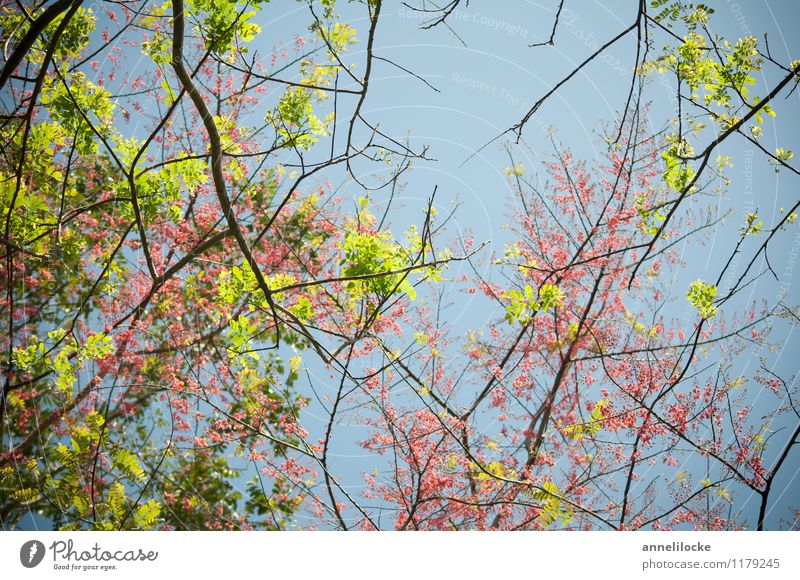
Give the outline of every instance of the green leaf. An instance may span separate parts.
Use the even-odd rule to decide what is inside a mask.
[[[161,505],[152,499],[137,508],[134,515],[134,520],[138,528],[151,528],[156,521],[161,511]]]
[[[140,465],[136,456],[126,449],[122,448],[112,451],[112,461],[115,468],[119,470],[127,476],[133,479],[143,481],[146,476],[144,471]]]
[[[716,308],[713,303],[717,290],[716,286],[710,285],[699,279],[691,284],[686,296],[687,300],[696,308],[702,317],[706,319],[714,317],[716,313]]]

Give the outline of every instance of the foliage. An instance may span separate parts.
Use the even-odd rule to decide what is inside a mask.
[[[0,522],[12,529],[28,514],[65,530],[412,529],[762,529],[771,525],[775,475],[786,472],[800,428],[792,417],[798,387],[771,365],[774,347],[799,312],[784,291],[762,296],[741,292],[769,273],[782,286],[792,274],[773,267],[771,248],[796,223],[799,201],[772,215],[736,198],[741,194],[728,139],[745,139],[778,171],[797,174],[790,142],[766,145],[783,98],[797,88],[799,61],[779,62],[756,34],[728,40],[713,33],[714,8],[671,0],[635,3],[636,19],[617,39],[636,34],[638,44],[625,106],[600,134],[593,159],[584,160],[549,133],[551,150],[540,166],[525,158],[524,128],[545,101],[617,40],[571,70],[510,130],[496,166],[505,186],[486,195],[512,197],[514,210],[494,241],[500,257],[451,220],[437,187],[425,204],[400,209],[398,198],[405,187],[420,195],[415,165],[431,166],[436,159],[375,121],[370,94],[388,71],[426,78],[379,55],[383,2],[302,2],[294,17],[306,19],[303,31],[283,30],[279,3],[262,0],[167,0],[54,5],[61,11],[45,24],[46,3],[6,3],[0,16],[7,57],[3,68],[0,173],[3,386]],[[707,283],[691,265],[708,231],[733,233],[717,237]],[[342,449],[363,461],[364,487],[350,485],[341,461]],[[420,8],[428,29],[445,22],[459,2]],[[649,79],[658,79],[679,106],[647,106]],[[728,194],[744,211],[734,220],[713,215]],[[757,344],[760,368],[740,364],[741,353]],[[760,516],[748,515],[751,497],[759,498]]]
[[[691,305],[695,307],[703,318],[712,318],[716,313],[716,308],[713,303],[717,293],[717,287],[708,284],[701,280],[695,280],[690,286],[686,296]]]

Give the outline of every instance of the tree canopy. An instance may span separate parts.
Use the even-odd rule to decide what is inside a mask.
[[[388,4],[379,0],[272,0],[58,0],[3,3],[0,17],[6,57],[0,75],[3,104],[0,145],[2,375],[0,474],[0,523],[9,530],[31,514],[59,529],[685,529],[736,530],[797,527],[796,497],[781,492],[785,474],[797,473],[800,414],[796,367],[788,373],[773,358],[800,318],[789,267],[773,267],[775,252],[796,256],[798,198],[792,144],[769,123],[796,108],[800,62],[773,57],[767,38],[716,34],[713,6],[669,0],[627,2],[616,33],[585,45],[581,58],[527,106],[507,129],[473,144],[467,163],[487,147],[507,155],[505,190],[486,193],[490,200],[514,200],[505,240],[484,241],[453,226],[460,210],[442,187],[422,192],[415,182],[415,166],[435,163],[436,150],[375,123],[370,103],[377,68],[437,91],[430,81],[377,49]],[[624,65],[625,94],[588,159],[550,131],[541,141],[550,153],[534,168],[525,155],[545,105],[624,41],[632,48]],[[786,178],[777,218],[751,210],[723,215],[707,210],[724,196],[741,197],[743,184],[727,145],[739,141]],[[458,21],[469,2],[404,4],[410,26],[460,39]],[[519,40],[517,49],[547,59],[547,49],[565,42],[569,2],[556,0],[541,42]],[[714,247],[714,275],[686,271],[684,250],[701,246],[713,230],[734,241]],[[447,308],[458,299],[491,314],[491,325],[464,329]],[[372,458],[352,486],[336,458],[351,453]],[[664,106],[646,92],[656,82],[672,114],[665,124],[654,125],[649,111]],[[278,17],[299,10],[305,28],[286,30]],[[400,209],[395,197],[412,189],[420,202]],[[757,349],[759,364],[740,365],[740,356]],[[784,291],[766,292],[756,282],[768,277]]]

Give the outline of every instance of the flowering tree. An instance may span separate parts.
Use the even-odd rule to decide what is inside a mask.
[[[0,173],[3,225],[3,377],[0,517],[7,528],[33,510],[63,529],[282,529],[295,526],[377,529],[387,525],[401,529],[672,529],[762,529],[775,497],[773,484],[800,435],[794,380],[768,368],[738,375],[736,355],[797,319],[797,309],[783,300],[741,304],[734,297],[758,275],[756,258],[795,221],[797,204],[769,229],[755,213],[748,215],[715,281],[698,279],[676,295],[665,281],[682,267],[677,245],[701,238],[716,219],[687,207],[733,160],[715,154],[723,140],[739,136],[755,144],[781,170],[796,173],[788,148],[771,152],[760,143],[762,116],[775,114],[770,102],[796,85],[799,63],[781,64],[759,50],[752,36],[728,44],[709,33],[710,8],[640,2],[634,23],[570,72],[507,132],[521,140],[526,124],[549,96],[618,39],[635,32],[639,37],[628,99],[606,137],[601,158],[585,163],[556,141],[539,181],[515,159],[515,144],[509,144],[508,184],[518,201],[513,242],[495,257],[469,237],[442,243],[449,217],[438,214],[434,191],[416,223],[401,233],[392,228],[390,202],[381,213],[374,198],[391,197],[413,162],[428,157],[371,122],[364,110],[373,68],[382,1],[359,3],[367,29],[358,32],[340,17],[333,0],[304,3],[309,35],[291,37],[267,56],[252,49],[261,34],[261,14],[276,8],[258,0],[194,0],[107,2],[88,8],[79,0],[7,4],[0,20],[9,53],[0,75],[5,105]],[[363,474],[365,491],[353,494],[331,460],[348,436],[345,421],[369,427],[361,446],[385,468]],[[495,325],[456,336],[439,314],[452,291],[474,295],[497,309]],[[660,74],[674,79],[680,104],[674,124],[664,131],[647,130],[642,92],[648,78]],[[323,433],[310,436],[304,410],[320,388],[307,366],[321,368],[333,396],[318,398],[326,413]],[[484,261],[505,275],[505,284],[448,274],[451,263]],[[765,62],[782,72],[780,80],[755,96],[747,90]],[[735,258],[747,252],[752,257],[740,279],[723,291],[721,284]],[[349,208],[332,184],[348,175],[359,201]],[[752,414],[752,389],[768,390],[770,410],[760,418]],[[424,27],[446,25],[459,0],[430,13]],[[751,522],[739,509],[750,493],[759,499],[759,515]],[[659,33],[668,44],[656,55],[650,37]]]

